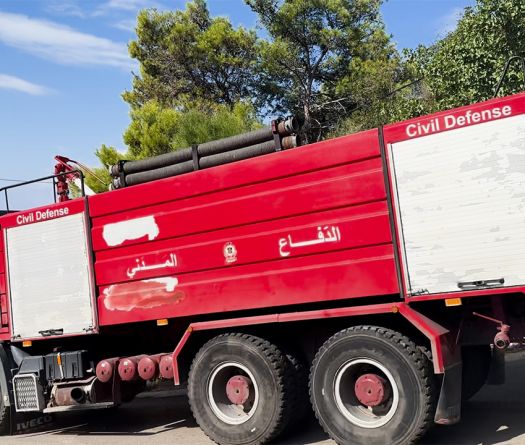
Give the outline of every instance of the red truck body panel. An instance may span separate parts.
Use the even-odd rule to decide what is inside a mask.
[[[281,306],[304,303],[399,293],[380,148],[377,129],[295,149],[95,196],[89,198],[96,274],[99,289],[98,310],[101,325],[201,314]]]
[[[98,325],[102,326],[151,320],[264,308],[277,308],[273,312],[285,312],[285,306],[377,296],[391,296],[392,302],[399,301],[401,295],[411,300],[447,298],[449,294],[411,295],[399,285],[406,282],[406,270],[402,260],[403,255],[396,208],[395,179],[390,168],[389,145],[475,124],[472,117],[486,110],[509,107],[510,111],[492,120],[525,113],[525,93],[386,126],[382,132],[372,130],[276,153],[139,185],[47,207],[86,206],[90,222]],[[10,339],[8,286],[6,282],[4,229],[21,223],[19,218],[38,209],[0,216],[0,339]],[[521,292],[523,288],[501,287],[455,292],[454,297]],[[446,116],[455,121],[456,126],[446,126]]]
[[[9,338],[9,311],[7,291],[5,251],[3,231],[0,230],[0,338]]]

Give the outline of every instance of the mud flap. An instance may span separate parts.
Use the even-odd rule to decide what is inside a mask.
[[[500,349],[494,348],[492,352],[492,357],[487,384],[492,385],[501,385],[505,383],[506,379],[506,370],[505,355],[505,351]]]
[[[440,394],[434,419],[435,423],[443,425],[452,425],[458,423],[461,417],[462,387],[462,363],[459,361],[446,368],[445,372],[443,376]]]
[[[39,412],[31,413],[17,413],[12,405],[11,408],[11,435],[16,435],[21,434],[32,433],[46,429],[54,422],[53,416],[49,414],[44,414]]]
[[[451,425],[459,422],[461,415],[461,402],[462,396],[461,392],[462,380],[462,361],[459,347],[456,342],[457,334],[450,331],[407,305],[399,306],[399,312],[430,340],[434,373],[443,375],[440,394],[434,419],[435,423],[446,425]]]

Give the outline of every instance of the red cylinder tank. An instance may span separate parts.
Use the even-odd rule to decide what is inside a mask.
[[[152,356],[147,356],[143,358],[139,361],[138,368],[138,372],[140,377],[144,380],[151,380],[159,376],[159,363],[161,358],[163,354],[159,354]]]
[[[112,378],[114,374],[116,365],[117,367],[119,358],[110,358],[101,361],[97,364],[96,369],[96,375],[99,380],[104,383],[109,382]]]
[[[161,357],[159,365],[160,375],[161,373],[162,378],[167,379],[173,379],[174,377],[173,364],[172,355],[170,354],[166,354]]]
[[[138,369],[138,365],[139,361],[147,356],[144,355],[140,355],[138,356],[130,357],[121,359],[118,366],[118,371],[120,378],[124,381],[131,381],[135,380],[139,378]]]

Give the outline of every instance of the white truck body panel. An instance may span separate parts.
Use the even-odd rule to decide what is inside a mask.
[[[461,291],[460,283],[488,280],[504,279],[504,284],[492,283],[494,287],[525,285],[525,114],[506,118],[391,144],[388,146],[396,205],[406,289],[410,295],[432,294]]]
[[[81,213],[6,229],[7,267],[13,339],[26,339],[42,337],[42,332],[53,330],[62,330],[61,335],[84,334],[92,332],[95,325],[95,312],[93,306],[93,292],[90,272],[88,248],[87,243],[85,213]]]

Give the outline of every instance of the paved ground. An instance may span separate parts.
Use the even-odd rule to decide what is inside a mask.
[[[136,399],[133,403],[121,407],[117,410],[96,411],[85,413],[70,413],[59,418],[45,431],[35,434],[24,435],[1,439],[2,445],[87,444],[91,445],[122,444],[146,444],[207,445],[212,444],[198,428],[191,416],[185,397],[180,395],[159,394]],[[463,420],[460,425],[449,427],[434,427],[422,442],[427,445],[468,445],[525,444],[525,384],[525,352],[508,355],[507,384],[502,387],[487,386],[470,402],[463,408]],[[301,433],[280,442],[280,444],[309,445],[334,445],[312,420]]]

